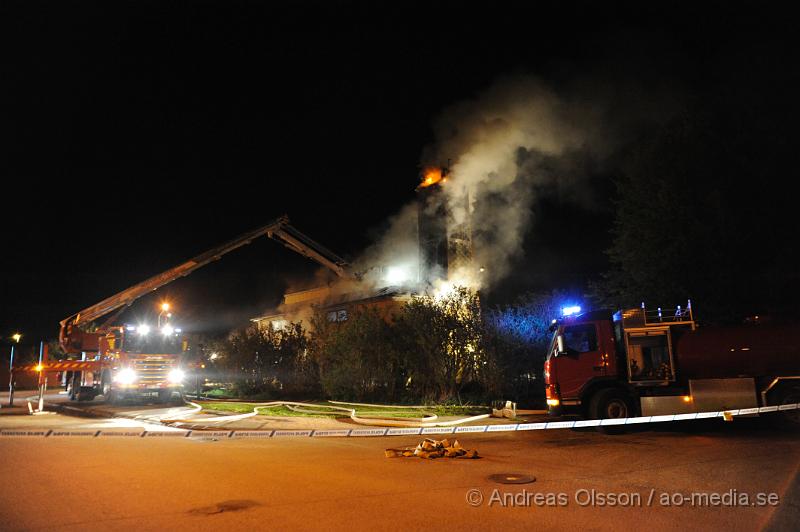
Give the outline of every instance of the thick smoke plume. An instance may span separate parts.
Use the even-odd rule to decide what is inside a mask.
[[[435,124],[436,143],[423,155],[426,165],[451,161],[449,182],[442,187],[451,213],[453,226],[466,222],[472,229],[474,261],[473,271],[456,275],[480,285],[490,285],[508,275],[515,259],[521,252],[524,237],[532,220],[534,200],[538,194],[557,194],[570,197],[587,207],[594,199],[582,192],[580,185],[586,176],[584,165],[586,160],[600,156],[607,149],[601,135],[603,106],[563,98],[535,78],[515,78],[499,82],[477,98],[459,103],[444,111]],[[475,277],[475,269],[485,269],[480,277]]]
[[[535,221],[536,200],[544,195],[556,196],[560,203],[590,209],[601,202],[593,194],[589,179],[603,168],[608,158],[645,118],[654,120],[653,101],[632,97],[643,92],[610,88],[602,95],[596,85],[591,92],[583,89],[556,90],[534,77],[515,77],[499,81],[483,93],[445,109],[434,123],[435,142],[423,152],[423,167],[449,165],[449,174],[434,202],[443,202],[450,217],[448,227],[451,232],[470,227],[473,246],[473,263],[448,272],[448,282],[486,288],[509,275],[517,258],[521,255],[525,236]],[[361,260],[366,264],[408,264],[412,275],[427,269],[419,266],[416,208],[406,207],[393,220],[385,236]],[[660,116],[668,106],[660,102]],[[427,208],[435,210],[440,206],[434,203]]]

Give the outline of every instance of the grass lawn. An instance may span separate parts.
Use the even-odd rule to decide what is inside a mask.
[[[388,408],[382,408],[355,406],[356,414],[360,416],[402,417],[421,417],[425,414],[435,414],[439,416],[469,416],[490,413],[491,409],[487,407],[472,406],[433,405],[429,408],[423,409],[414,409],[398,407]],[[319,412],[298,412],[283,406],[268,407],[259,409],[260,415],[273,416],[329,418],[334,417],[349,417],[348,413],[338,410],[330,410],[330,413],[320,413],[332,404],[322,402],[314,403],[315,407],[301,407],[307,410],[315,410]],[[232,413],[250,413],[257,404],[253,403],[210,401],[198,401],[205,411],[231,414]],[[334,405],[349,408],[349,405]]]

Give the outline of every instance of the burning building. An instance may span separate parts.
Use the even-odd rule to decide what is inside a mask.
[[[301,291],[287,292],[284,296],[283,304],[273,312],[250,320],[260,327],[269,327],[275,330],[281,330],[291,322],[301,322],[308,323],[316,311],[320,311],[329,322],[342,322],[347,320],[353,312],[365,309],[371,309],[376,311],[385,319],[390,320],[393,314],[401,308],[413,295],[397,287],[385,287],[368,293],[360,292],[353,293],[345,292],[340,293],[329,286],[324,286]]]
[[[354,272],[353,267],[328,250],[315,243],[315,249],[325,250],[325,257],[334,257],[327,262],[337,265],[335,272],[338,277],[321,286],[286,293],[280,306],[273,311],[252,319],[258,326],[280,329],[290,322],[309,322],[315,311],[321,310],[331,322],[345,321],[352,312],[360,308],[374,308],[387,319],[416,293],[430,293],[445,283],[463,283],[464,273],[473,271],[472,237],[469,198],[466,190],[457,195],[459,204],[453,205],[453,194],[446,194],[444,187],[460,186],[448,179],[448,168],[431,167],[425,170],[418,188],[414,237],[417,241],[415,258],[406,257],[404,265],[390,264],[382,257],[361,265],[366,271]]]

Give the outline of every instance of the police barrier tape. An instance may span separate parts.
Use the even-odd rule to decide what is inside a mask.
[[[359,437],[394,436],[522,431],[639,424],[706,419],[721,417],[725,418],[800,409],[800,403],[787,404],[734,410],[610,419],[605,419],[486,425],[412,428],[322,429],[294,430],[194,430],[184,429],[162,430],[132,430],[128,429],[70,430],[45,429],[23,430],[0,430],[0,437],[39,437],[52,438],[75,437],[91,438],[106,437],[169,438],[231,439],[254,438],[305,437]]]

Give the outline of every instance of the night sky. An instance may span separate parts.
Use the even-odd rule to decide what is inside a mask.
[[[422,150],[433,141],[432,122],[444,107],[479,93],[501,76],[532,73],[557,89],[580,83],[632,83],[690,98],[714,82],[747,78],[752,64],[759,72],[794,69],[789,48],[794,27],[790,17],[765,11],[756,4],[672,2],[660,6],[605,2],[105,2],[5,2],[0,11],[3,57],[2,149],[3,201],[0,331],[5,338],[17,329],[29,340],[56,336],[61,319],[140,280],[285,213],[299,229],[342,255],[353,257],[377,236],[388,217],[414,198]],[[173,300],[180,322],[197,331],[230,328],[277,303],[284,288],[310,275],[317,266],[265,238],[144,299],[129,312],[140,317],[162,297]],[[519,272],[495,292],[498,302],[521,290],[574,285],[603,270],[611,218],[611,185],[599,180],[597,205],[590,209],[571,208],[551,199],[536,205],[537,217],[527,236]]]

